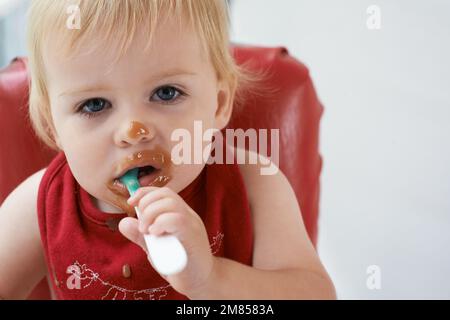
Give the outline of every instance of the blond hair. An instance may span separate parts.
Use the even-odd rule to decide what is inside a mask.
[[[43,0],[32,0],[28,15],[27,47],[29,60],[30,82],[29,114],[32,125],[37,134],[47,146],[55,150],[59,150],[55,140],[55,129],[52,119],[46,80],[46,75],[42,55],[43,47],[52,35],[51,41],[64,41],[56,48],[64,48],[63,54],[68,55],[75,52],[87,40],[96,35],[101,34],[106,42],[118,44],[117,53],[117,60],[125,53],[136,33],[139,25],[143,25],[148,36],[148,46],[151,41],[155,28],[165,17],[176,17],[180,22],[186,16],[200,38],[204,50],[208,53],[213,66],[219,79],[225,79],[235,93],[235,105],[243,102],[244,91],[258,81],[258,76],[249,72],[243,67],[237,65],[230,52],[229,31],[229,12],[226,0]],[[74,5],[78,6],[81,19],[81,28],[77,30],[67,28],[66,24],[69,16],[67,9]],[[53,36],[56,29],[58,37]]]

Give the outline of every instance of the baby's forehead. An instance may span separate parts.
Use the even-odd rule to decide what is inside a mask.
[[[43,59],[50,78],[86,76],[90,77],[95,76],[101,77],[115,72],[119,74],[124,73],[134,73],[139,74],[143,72],[149,73],[148,76],[159,73],[181,71],[200,73],[211,68],[208,56],[198,35],[192,28],[185,28],[181,31],[177,26],[172,25],[168,22],[156,29],[150,39],[143,30],[137,32],[124,49],[119,41],[107,42],[101,34],[94,35],[81,39],[80,43],[70,51],[67,42],[64,48],[64,39],[52,42],[44,50]]]
[[[76,30],[55,30],[48,35],[45,48],[49,49],[46,53],[55,53],[70,60],[87,55],[96,54],[102,55],[106,58],[114,57],[118,58],[125,54],[130,53],[130,55],[144,55],[153,59],[161,59],[165,57],[172,57],[177,56],[181,58],[185,55],[204,59],[206,54],[206,45],[192,25],[174,18],[168,18],[152,29],[145,25],[141,25],[131,32],[125,28],[117,27],[115,33],[108,28],[100,28],[95,32],[88,32],[84,33]]]

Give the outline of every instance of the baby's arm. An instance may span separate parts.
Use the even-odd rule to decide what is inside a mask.
[[[25,299],[34,287],[46,274],[46,266],[41,243],[37,217],[37,196],[39,185],[45,169],[44,169],[31,176],[19,185],[8,197],[2,204],[0,208],[0,297],[7,299]]]
[[[192,299],[336,299],[335,289],[330,277],[321,262],[308,236],[294,191],[283,173],[279,170],[275,175],[261,176],[261,164],[242,164],[240,168],[247,190],[251,209],[254,232],[254,244],[253,263],[252,267],[237,262],[229,259],[218,257],[208,282],[199,290],[188,297]]]

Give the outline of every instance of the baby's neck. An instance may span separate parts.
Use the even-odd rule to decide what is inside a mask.
[[[91,195],[89,195],[95,207],[103,212],[113,214],[122,214],[124,213],[123,210],[111,205],[96,198]]]

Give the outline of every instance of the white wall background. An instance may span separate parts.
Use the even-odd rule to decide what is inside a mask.
[[[411,299],[450,299],[450,25],[450,0],[413,0],[238,0],[233,2],[233,40],[241,43],[274,46],[282,45],[309,67],[325,111],[321,127],[321,150],[325,161],[322,179],[320,231],[318,250],[324,264],[334,280],[340,299]],[[365,283],[369,276],[366,272],[369,265],[378,265],[381,270],[381,290],[369,290]],[[366,9],[371,5],[378,5],[381,10],[381,30],[368,30]]]
[[[26,11],[31,0],[0,0],[0,68],[7,66],[14,57],[26,55],[25,32],[26,34]]]

